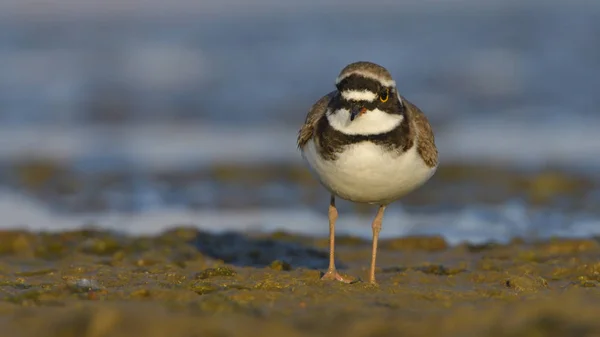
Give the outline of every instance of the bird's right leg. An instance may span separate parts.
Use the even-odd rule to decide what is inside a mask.
[[[337,271],[335,265],[335,224],[338,217],[338,213],[335,204],[335,197],[332,193],[331,197],[328,214],[329,222],[329,266],[327,272],[322,276],[321,280],[335,280],[340,281],[346,283],[351,283],[353,280],[347,277],[340,275]]]

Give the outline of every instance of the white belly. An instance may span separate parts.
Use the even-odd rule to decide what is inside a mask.
[[[416,145],[406,152],[400,155],[387,151],[383,148],[370,142],[362,142],[348,146],[344,152],[339,154],[337,160],[333,161],[324,160],[317,152],[315,144],[311,139],[303,149],[302,155],[309,165],[313,173],[329,191],[344,199],[361,203],[386,204],[398,199],[422,185],[435,173],[437,167],[431,168],[427,166],[417,153]]]

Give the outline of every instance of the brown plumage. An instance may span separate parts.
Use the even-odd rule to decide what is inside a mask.
[[[345,77],[353,73],[363,73],[370,74],[374,77],[384,80],[391,81],[393,80],[391,75],[388,70],[381,66],[377,64],[371,62],[363,61],[359,61],[348,65],[340,71],[338,78]]]
[[[417,138],[417,151],[424,161],[429,167],[435,167],[438,163],[438,153],[432,128],[425,114],[415,105],[403,97],[401,97],[406,109],[406,115],[410,126],[409,130],[414,130]],[[317,126],[326,113],[327,109],[335,95],[337,91],[333,91],[318,100],[310,109],[306,117],[305,122],[301,127],[298,133],[297,144],[298,148],[302,149],[311,138],[314,137]],[[413,137],[410,137],[410,145],[413,144]],[[407,135],[413,136],[413,132],[409,132]],[[403,148],[404,152],[409,148]]]
[[[335,95],[337,91],[333,91],[319,99],[316,103],[312,106],[307,115],[304,123],[299,131],[297,141],[297,145],[299,149],[302,149],[306,144],[313,136],[316,129],[317,124],[321,118],[325,116],[328,106]]]
[[[417,141],[417,151],[424,161],[429,167],[434,167],[438,165],[438,151],[435,143],[435,139],[432,128],[425,114],[416,106],[407,100],[403,98],[403,101],[407,109],[407,114],[411,123],[416,131]]]

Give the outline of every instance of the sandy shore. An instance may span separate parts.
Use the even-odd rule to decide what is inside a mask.
[[[516,240],[508,245],[464,245],[449,247],[443,239],[434,237],[388,239],[381,244],[378,274],[379,287],[360,281],[351,285],[318,280],[327,263],[327,239],[294,236],[282,233],[261,237],[251,237],[235,234],[217,236],[181,227],[155,237],[123,237],[103,232],[85,231],[51,234],[0,232],[0,314],[4,336],[94,336],[324,336],[600,336],[600,244],[595,240],[555,240],[548,242],[527,242]],[[346,274],[366,280],[369,257],[369,242],[350,237],[340,237],[338,241],[338,264]]]

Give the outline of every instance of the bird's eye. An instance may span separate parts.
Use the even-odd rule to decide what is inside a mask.
[[[384,88],[379,94],[379,98],[381,102],[385,103],[389,98],[389,90],[388,88]]]

